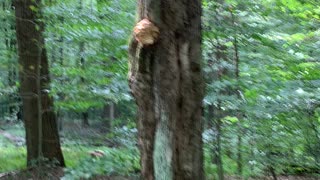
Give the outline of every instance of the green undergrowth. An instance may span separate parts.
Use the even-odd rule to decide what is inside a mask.
[[[0,173],[3,172],[14,171],[25,168],[26,166],[26,148],[22,147],[9,146],[7,147],[1,147],[0,150]]]
[[[217,173],[218,171],[217,165],[213,163],[214,161],[212,158],[212,154],[210,154],[210,150],[206,147],[204,149],[204,166],[205,172],[207,179],[218,179]],[[240,175],[237,175],[237,164],[236,160],[231,158],[226,155],[222,155],[223,168],[224,174],[225,176],[240,177]],[[250,169],[249,167],[245,166],[244,165],[242,174],[241,176],[242,178],[247,179],[250,177],[252,177],[260,175],[263,173],[260,168]]]
[[[65,175],[62,179],[72,179],[89,178],[95,176],[101,175],[114,176],[120,175],[121,176],[128,176],[132,177],[137,176],[140,169],[139,160],[139,156],[137,148],[127,149],[129,148],[122,149],[100,148],[99,151],[105,154],[101,157],[85,157],[81,158],[79,162],[75,166],[71,167],[71,166],[65,169]]]
[[[65,175],[64,179],[74,179],[87,178],[100,175],[105,175],[112,176],[116,175],[125,176],[134,176],[138,173],[140,168],[139,163],[139,154],[137,148],[116,148],[100,147],[92,146],[84,144],[78,144],[73,143],[69,144],[63,144],[62,149],[66,165],[65,171]],[[26,168],[26,146],[16,146],[5,138],[0,135],[0,173],[6,172],[17,171],[22,170]],[[102,157],[93,157],[90,153],[98,150],[104,154]]]
[[[116,137],[121,137],[117,144],[126,144],[121,148],[110,148],[96,144],[104,144],[104,140],[100,138],[93,138],[87,134],[97,134],[97,132],[90,128],[84,129],[79,128],[75,130],[82,136],[76,135],[71,137],[70,133],[65,133],[62,137],[62,149],[66,165],[65,172],[65,179],[74,179],[87,178],[100,175],[117,176],[115,175],[124,176],[129,176],[131,177],[136,175],[140,168],[139,161],[139,154],[137,149],[135,148],[134,141],[128,141],[126,137],[121,136],[117,133]],[[22,170],[26,168],[26,146],[18,146],[0,134],[0,173]],[[1,129],[12,136],[19,137],[24,137],[24,131],[22,123],[16,124],[1,125]],[[104,153],[104,156],[100,157],[92,157],[90,153],[97,150]],[[127,135],[127,133],[131,131],[125,129],[126,133],[120,128],[119,133]],[[116,138],[107,137],[107,139],[111,139],[116,140]],[[128,134],[129,138],[133,136],[132,134]],[[98,140],[103,142],[97,143]]]
[[[122,162],[130,161],[129,164],[124,164],[124,165],[120,163],[119,166],[126,167],[133,165],[133,166],[137,166],[138,162],[136,154],[131,158],[129,152],[124,150],[119,150],[119,155],[117,155],[118,150],[109,150],[108,148],[100,147],[102,148],[96,147],[92,147],[82,146],[76,145],[78,146],[63,146],[62,149],[65,161],[67,167],[65,172],[73,172],[77,171],[80,172],[87,168],[98,168],[92,165],[98,162],[101,164],[102,159],[95,159],[90,156],[90,152],[98,149],[101,150],[107,154],[109,159],[111,158],[115,158],[112,165],[118,165],[115,161]],[[18,171],[26,168],[26,148],[22,146],[21,147],[17,147],[13,145],[9,142],[5,142],[6,146],[0,146],[0,173],[12,171]],[[6,140],[0,136],[0,141],[3,145]],[[115,167],[114,169],[119,169],[119,167]],[[95,171],[100,173],[100,170]],[[85,166],[91,166],[89,167],[83,167]],[[112,169],[113,167],[108,168]]]
[[[17,147],[12,144],[9,140],[4,137],[5,136],[0,135],[0,174],[1,172],[12,171],[17,169],[21,169],[26,166],[25,158],[26,156],[26,149],[22,147]]]

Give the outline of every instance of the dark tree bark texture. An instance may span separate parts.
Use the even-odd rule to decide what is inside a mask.
[[[31,166],[33,160],[40,160],[41,158],[45,158],[50,161],[58,161],[60,166],[64,166],[64,161],[61,149],[60,144],[56,121],[56,117],[53,108],[53,101],[49,94],[50,89],[49,84],[50,84],[48,60],[44,44],[44,38],[42,34],[44,26],[39,20],[41,9],[41,0],[15,0],[16,18],[16,25],[19,59],[20,91],[23,103],[23,118],[25,123],[27,147],[27,162],[28,166]]]
[[[146,18],[157,26],[160,31],[159,39],[153,45],[143,45],[133,38],[130,45],[130,62],[129,83],[132,93],[136,100],[138,109],[139,147],[140,145],[142,172],[142,178],[146,180],[200,180],[204,179],[203,168],[202,131],[202,120],[201,109],[204,90],[204,85],[201,67],[201,0],[139,0],[139,21]]]

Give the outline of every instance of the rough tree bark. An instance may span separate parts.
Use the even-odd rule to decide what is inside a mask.
[[[139,0],[139,21],[146,18],[157,26],[160,31],[159,39],[152,45],[143,45],[133,38],[131,42],[129,51],[130,59],[129,86],[138,106],[139,145],[141,154],[142,178],[146,180],[174,180],[199,180],[204,179],[203,168],[202,131],[202,120],[201,109],[204,90],[204,85],[201,68],[201,0],[177,0],[173,1],[163,0]]]
[[[22,98],[23,106],[23,117],[25,124],[27,148],[27,162],[28,166],[33,166],[33,160],[39,161],[44,158],[50,161],[58,161],[60,166],[64,166],[64,161],[60,146],[59,138],[56,121],[56,117],[53,110],[53,101],[49,94],[50,89],[49,85],[50,83],[48,61],[46,50],[44,46],[44,38],[42,34],[44,26],[39,20],[41,9],[41,0],[15,0],[16,18],[16,25],[19,59],[19,72],[21,88],[20,89],[20,94]]]

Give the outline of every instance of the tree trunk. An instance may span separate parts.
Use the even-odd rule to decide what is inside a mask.
[[[238,132],[237,139],[237,171],[238,175],[242,176],[243,163],[242,162],[242,134],[239,133],[241,132],[240,127]]]
[[[201,68],[201,0],[177,0],[173,1],[161,0],[139,0],[139,20],[147,18],[157,26],[160,30],[160,35],[158,41],[152,45],[143,45],[133,38],[130,47],[130,62],[129,83],[132,93],[136,100],[138,107],[138,116],[139,142],[141,155],[142,179],[151,180],[155,179],[160,180],[204,180],[203,165],[202,134],[202,123],[201,108],[204,91],[204,86]]]
[[[60,43],[59,50],[59,63],[61,67],[63,67],[64,59],[64,37],[65,36],[61,35],[58,41],[59,45]],[[57,116],[58,126],[59,132],[63,130],[63,119],[64,119],[62,111],[59,107],[57,110]],[[64,99],[64,93],[60,92],[58,95],[58,99],[61,101],[65,100]],[[63,23],[64,25],[64,17],[60,17],[58,18],[62,25]],[[60,84],[62,85],[64,84],[63,80],[59,80]],[[50,4],[52,3],[51,1]]]
[[[79,44],[79,49],[80,61],[80,65],[81,69],[85,70],[85,60],[84,56],[85,50],[85,42],[83,41],[82,40]],[[89,114],[87,110],[86,111],[81,113],[82,117],[82,123],[83,127],[88,127],[90,125],[89,122]],[[81,0],[79,0],[79,7],[78,5],[79,12],[82,12],[83,6],[83,1]],[[82,83],[84,84],[85,83],[85,79],[82,75],[80,78],[81,82]]]
[[[272,166],[268,166],[268,168],[273,178],[273,180],[277,180],[277,176],[275,170]]]
[[[103,111],[102,113],[102,117],[106,123],[106,127],[110,133],[111,131],[112,133],[112,122],[115,118],[115,104],[113,102],[109,102],[109,103],[104,105]]]
[[[216,113],[216,117],[214,120],[216,135],[215,144],[215,148],[213,154],[215,154],[215,162],[217,166],[217,170],[218,180],[224,180],[224,174],[222,156],[221,140],[222,134],[222,129],[221,131],[222,122],[221,120],[224,115],[223,115],[224,113],[221,108],[221,104],[219,101],[218,107]]]
[[[79,46],[80,62],[81,69],[85,69],[85,63],[84,54],[85,48],[85,44],[84,42],[80,42]],[[88,127],[89,125],[89,114],[87,110],[86,111],[81,113],[82,115],[82,123],[83,127]],[[83,84],[85,83],[85,78],[81,75],[80,79]]]
[[[89,125],[89,113],[87,112],[83,112],[82,114],[81,112],[82,118],[82,123],[83,127],[88,127]]]
[[[56,116],[57,122],[58,131],[61,132],[63,129],[63,114],[62,110],[58,108],[56,112]]]
[[[110,108],[109,111],[109,117],[110,121],[113,121],[115,118],[115,106],[113,102],[110,102],[109,107]]]
[[[64,166],[64,161],[60,146],[60,142],[58,132],[56,121],[56,117],[53,110],[53,99],[49,96],[50,86],[49,88],[50,83],[48,61],[44,44],[44,38],[42,34],[44,26],[39,20],[41,9],[40,9],[41,0],[15,0],[16,18],[16,26],[20,68],[19,68],[21,87],[20,92],[23,103],[23,118],[25,123],[27,148],[27,165],[31,166],[34,160],[38,161],[44,158],[50,161],[58,161],[60,166]]]
[[[221,121],[221,116],[222,112],[221,108],[215,108],[212,104],[210,105],[208,105],[208,120],[210,124],[209,128],[214,130],[213,131],[216,133],[214,140],[213,148],[211,149],[212,153],[211,155],[212,159],[212,163],[216,164],[217,168],[217,170],[218,180],[223,180],[224,178],[223,164],[222,157],[221,138],[222,134],[221,129],[222,122]],[[219,102],[219,107],[220,107],[220,103]]]
[[[236,115],[238,119],[238,124],[237,122],[238,127],[238,131],[237,138],[238,142],[237,143],[237,171],[238,175],[242,176],[243,169],[242,156],[242,138],[243,134],[241,126],[242,112],[241,114],[240,107],[237,113],[236,111]],[[240,81],[239,79],[240,77],[240,71],[239,66],[240,62],[239,51],[237,36],[235,34],[233,43],[234,49],[234,58],[235,72],[235,76],[237,81],[236,92],[238,99],[241,99],[241,93],[239,85]],[[235,23],[235,18],[233,12],[231,11],[232,21],[234,25]]]
[[[221,120],[219,119],[217,123],[217,128],[216,126],[217,132],[216,143],[216,148],[215,152],[217,157],[216,158],[217,161],[216,161],[218,177],[219,180],[224,180],[224,176],[223,163],[222,158],[221,141]]]
[[[105,125],[109,132],[110,132],[111,127],[110,112],[110,108],[109,104],[105,104],[103,108],[102,115],[103,116],[101,116],[106,123],[106,125]]]

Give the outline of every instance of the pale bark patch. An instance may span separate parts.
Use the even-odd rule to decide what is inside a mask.
[[[190,67],[189,54],[189,43],[185,43],[181,45],[179,53],[181,66],[181,70],[184,75],[184,76],[189,77],[190,75],[189,71]]]
[[[160,120],[155,136],[154,158],[155,175],[155,179],[158,180],[169,180],[173,179],[172,154],[173,156],[172,143],[172,132],[170,131],[169,122],[170,118],[169,117],[168,112],[164,107],[160,107],[160,114],[161,112]]]

